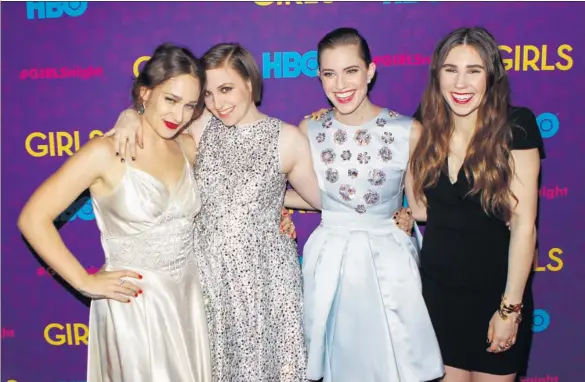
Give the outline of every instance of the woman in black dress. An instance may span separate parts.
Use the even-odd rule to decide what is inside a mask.
[[[529,282],[536,241],[536,221],[540,164],[539,152],[542,148],[542,141],[534,114],[528,108],[509,106],[509,82],[495,40],[486,30],[478,28],[456,30],[444,38],[437,46],[432,58],[430,81],[416,117],[424,126],[413,154],[407,178],[407,195],[414,219],[426,222],[421,258],[424,297],[438,338],[446,369],[445,382],[512,382],[525,363],[529,353],[533,304]]]

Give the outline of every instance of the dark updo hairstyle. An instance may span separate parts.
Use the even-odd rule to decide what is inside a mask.
[[[252,97],[254,103],[259,104],[262,98],[263,85],[260,70],[251,52],[246,49],[237,43],[220,43],[212,47],[203,55],[201,60],[204,66],[205,70],[211,70],[225,67],[229,67],[237,72],[244,81],[250,81]]]
[[[367,69],[372,61],[371,54],[368,43],[356,29],[347,27],[343,27],[334,30],[325,35],[318,44],[318,62],[320,67],[320,58],[324,50],[331,49],[341,46],[356,45],[358,48],[360,57],[365,63]]]
[[[133,85],[131,94],[134,109],[138,109],[144,102],[140,94],[140,89],[144,87],[151,90],[171,79],[178,76],[188,74],[198,79],[200,84],[200,95],[194,113],[187,126],[195,120],[200,117],[204,110],[204,91],[206,84],[206,77],[204,68],[199,59],[197,59],[189,49],[169,43],[163,43],[157,47],[151,57],[140,72]]]

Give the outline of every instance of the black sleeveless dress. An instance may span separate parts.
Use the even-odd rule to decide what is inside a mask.
[[[523,319],[518,332],[516,344],[507,351],[499,353],[488,353],[487,334],[490,319],[499,306],[507,281],[510,232],[505,222],[484,213],[478,196],[465,196],[471,187],[462,169],[459,173],[456,182],[452,185],[445,166],[437,185],[424,191],[428,203],[427,218],[421,255],[421,274],[423,281],[423,294],[439,343],[445,365],[461,369],[499,375],[504,375],[521,372],[526,364],[530,349],[533,302],[530,276],[525,289]],[[513,131],[512,150],[539,149],[542,159],[544,155],[543,143],[534,114],[528,108],[512,107],[509,113]],[[420,107],[414,116],[421,123]]]

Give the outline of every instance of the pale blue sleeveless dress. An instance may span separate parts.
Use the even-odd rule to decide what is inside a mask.
[[[324,382],[421,382],[443,377],[444,370],[439,348],[422,295],[418,264],[419,246],[395,224],[391,215],[402,206],[405,175],[409,158],[409,139],[412,119],[383,108],[374,119],[359,127],[343,125],[335,119],[332,110],[317,121],[309,121],[308,130],[314,165],[321,191],[322,209],[322,221],[305,244],[303,256],[305,331],[308,349],[308,378],[313,381],[322,378]]]

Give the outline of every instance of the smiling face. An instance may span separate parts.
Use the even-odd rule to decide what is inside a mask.
[[[183,127],[190,122],[196,109],[197,102],[201,93],[200,85],[200,81],[192,75],[186,74],[173,77],[151,90],[143,88],[142,92],[142,97],[145,101],[144,106],[145,111],[143,117],[146,121],[160,137],[167,139],[173,138]]]
[[[207,79],[207,86],[205,92],[205,104],[208,109],[227,126],[233,126],[239,123],[247,123],[253,106],[252,87],[250,81],[244,80],[240,74],[228,65],[219,68],[206,71]]]
[[[443,96],[453,113],[458,116],[465,117],[477,112],[486,92],[486,70],[483,61],[475,48],[469,45],[460,45],[453,48],[446,57],[445,61],[440,69],[439,75],[440,89]]]
[[[323,88],[327,96],[339,113],[344,114],[349,114],[355,111],[363,102],[366,99],[368,91],[368,85],[375,73],[375,64],[371,63],[368,67],[360,55],[359,45],[351,44],[349,45],[343,45],[323,50],[320,55],[320,65],[319,76],[321,80]]]

